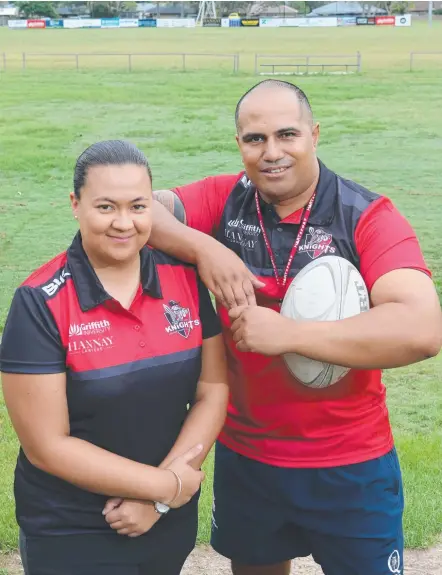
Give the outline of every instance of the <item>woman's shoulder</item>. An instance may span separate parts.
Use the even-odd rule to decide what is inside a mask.
[[[191,268],[196,270],[196,265],[186,262],[157,249],[155,249],[147,245],[146,247],[148,248],[157,266],[167,265],[172,266],[176,266],[186,268]]]
[[[63,282],[65,277],[70,274],[67,268],[67,252],[64,251],[42,265],[31,273],[22,283],[19,287],[28,287],[35,288],[40,287],[55,279],[59,279],[59,281]]]

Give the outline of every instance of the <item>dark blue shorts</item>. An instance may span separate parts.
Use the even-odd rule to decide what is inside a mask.
[[[211,544],[217,552],[239,564],[250,565],[270,565],[311,554],[326,575],[403,575],[403,541],[402,518],[404,505],[400,467],[395,448],[384,456],[362,463],[330,468],[307,469],[280,468],[261,463],[238,454],[218,443],[216,448],[213,515]]]

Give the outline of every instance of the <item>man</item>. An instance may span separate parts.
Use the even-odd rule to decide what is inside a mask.
[[[246,172],[217,176],[155,195],[177,218],[158,205],[151,241],[177,257],[196,263],[205,284],[216,295],[229,359],[231,393],[228,416],[216,448],[212,545],[219,553],[231,559],[233,575],[287,575],[293,558],[312,554],[326,575],[383,575],[403,572],[402,481],[387,412],[381,370],[418,362],[437,354],[441,347],[441,312],[438,298],[412,228],[388,200],[336,175],[316,158],[320,126],[315,123],[307,97],[298,87],[286,82],[267,80],[250,89],[239,101],[236,112],[237,141]],[[279,315],[280,303],[293,277],[313,259],[326,254],[344,257],[358,267],[369,290],[372,306],[365,314],[335,322],[295,322]],[[293,352],[318,360],[353,368],[343,380],[326,389],[316,390],[304,386],[290,376],[280,354]]]

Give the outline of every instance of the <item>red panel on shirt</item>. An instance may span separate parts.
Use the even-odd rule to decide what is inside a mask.
[[[184,186],[180,186],[173,189],[183,203],[186,214],[188,226],[208,234],[212,234],[214,230],[218,227],[225,205],[227,198],[232,191],[236,183],[245,172],[234,175],[223,175],[208,177],[204,179]]]
[[[426,266],[416,234],[407,220],[395,207],[387,197],[381,197],[380,199],[372,203],[368,209],[362,214],[355,232],[355,240],[357,251],[360,257],[360,272],[363,277],[369,291],[381,276],[395,269],[408,268],[419,270],[431,276],[430,272]]]

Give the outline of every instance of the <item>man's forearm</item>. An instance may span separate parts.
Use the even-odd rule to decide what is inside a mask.
[[[354,317],[334,322],[296,322],[288,320],[286,331],[286,352],[293,352],[315,360],[357,369],[386,369],[399,367],[424,360],[437,354],[439,349],[434,337],[427,331],[425,319],[411,313],[405,304],[395,303],[386,303]]]

